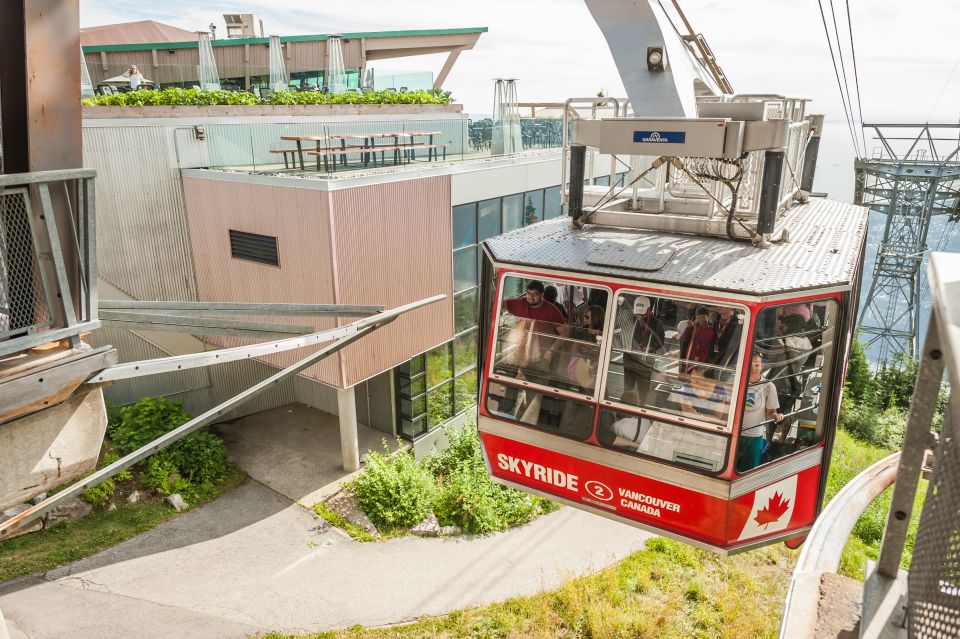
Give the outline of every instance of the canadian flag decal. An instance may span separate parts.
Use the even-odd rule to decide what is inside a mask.
[[[760,489],[754,493],[752,510],[739,536],[738,541],[787,529],[792,516],[796,499],[797,483],[797,476],[794,475]]]
[[[765,506],[757,514],[754,520],[758,525],[765,526],[777,522],[790,507],[790,502],[784,499],[778,491],[770,498]]]

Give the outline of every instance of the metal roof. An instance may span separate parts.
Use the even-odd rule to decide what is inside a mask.
[[[488,31],[488,27],[464,28],[370,32],[340,33],[341,39],[402,37],[417,36],[454,35],[484,33]],[[199,43],[195,38],[188,41],[91,45],[82,47],[83,53],[126,51],[135,51],[157,49],[174,49],[197,48]],[[213,47],[224,47],[251,44],[269,44],[269,37],[261,38],[222,38],[210,41]],[[280,36],[281,42],[321,41],[329,40],[330,34],[312,34],[302,35]]]
[[[489,239],[484,243],[498,262],[630,279],[762,296],[780,293],[850,285],[861,266],[862,248],[866,238],[868,208],[825,199],[813,198],[809,203],[796,206],[784,214],[790,241],[762,249],[742,240],[589,225],[577,230],[571,228],[570,218],[560,218],[539,223]]]

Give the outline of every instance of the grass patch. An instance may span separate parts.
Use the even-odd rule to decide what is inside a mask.
[[[776,637],[782,605],[790,575],[798,551],[791,551],[780,545],[728,558],[660,538],[649,540],[646,549],[599,573],[570,580],[555,590],[418,621],[404,626],[374,629],[355,628],[304,635],[265,634],[264,639],[299,637],[314,639],[443,639],[456,637],[529,639],[575,638],[752,639]]]
[[[0,582],[24,576],[48,571],[58,566],[85,558],[153,528],[178,514],[160,498],[146,498],[134,504],[123,502],[113,511],[96,509],[81,520],[63,523],[53,528],[31,533],[0,542]],[[247,475],[238,468],[230,467],[221,483],[205,484],[197,488],[190,505],[196,507],[208,502],[242,483]]]
[[[892,488],[887,490],[871,503],[856,524],[843,552],[838,574],[860,580],[864,579],[867,561],[875,561],[879,555],[880,546],[892,495]],[[893,452],[862,441],[839,428],[833,453],[825,498],[828,502],[846,484],[858,474],[877,461],[888,456]],[[901,563],[902,568],[909,569],[912,558],[912,552],[920,516],[924,504],[928,481],[920,478]]]
[[[343,530],[352,538],[357,541],[366,542],[372,542],[377,540],[374,536],[364,529],[351,523],[341,515],[332,509],[325,503],[321,502],[316,504],[312,508],[313,512],[325,520],[332,525]]]

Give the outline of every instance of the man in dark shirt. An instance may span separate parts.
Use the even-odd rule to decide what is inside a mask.
[[[524,330],[531,331],[534,335],[529,335],[536,341],[521,348],[524,353],[519,362],[521,368],[531,368],[546,373],[551,366],[550,353],[556,339],[549,336],[558,334],[557,327],[565,324],[564,318],[557,307],[544,299],[544,284],[537,280],[531,280],[527,286],[525,296],[504,300],[503,306],[506,311],[518,318],[532,320]],[[530,350],[530,346],[534,346],[534,350]]]

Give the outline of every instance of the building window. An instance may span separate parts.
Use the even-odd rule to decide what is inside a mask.
[[[412,359],[395,369],[400,435],[408,439],[416,439],[476,406],[478,389],[479,351],[479,264],[481,257],[480,243],[499,234],[563,214],[560,187],[556,186],[456,206],[452,208],[452,231],[454,291],[453,310],[454,339]]]
[[[240,259],[279,267],[277,238],[275,237],[239,231],[230,229],[229,235],[231,250],[231,256],[236,259]]]
[[[524,208],[524,215],[525,225],[529,225],[543,220],[543,204],[544,200],[543,195],[543,189],[527,192],[524,198],[525,203]]]

